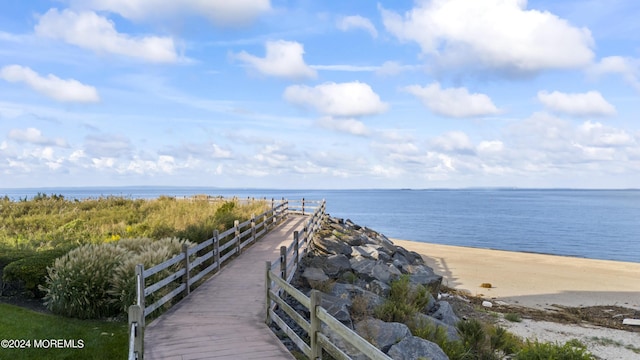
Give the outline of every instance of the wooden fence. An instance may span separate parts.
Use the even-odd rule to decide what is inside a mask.
[[[321,305],[321,292],[317,290],[312,290],[309,298],[290,284],[292,278],[298,266],[299,260],[307,252],[309,243],[314,234],[321,226],[325,213],[325,202],[323,201],[303,229],[303,233],[294,232],[293,240],[290,245],[281,247],[280,257],[275,261],[266,263],[265,287],[266,291],[266,324],[275,323],[309,359],[322,359],[322,353],[323,349],[336,359],[341,360],[347,360],[351,359],[348,355],[329,339],[321,330],[321,325],[325,324],[330,331],[371,359],[382,360],[392,359],[380,350],[329,314]],[[309,342],[303,340],[275,311],[276,305],[301,327],[308,334]],[[284,293],[291,296],[303,306],[309,310],[310,315],[308,319],[301,315],[288,304],[283,298]],[[298,210],[305,212],[304,205]],[[278,274],[274,270],[279,270]]]
[[[245,247],[253,243],[279,223],[291,212],[298,213],[305,213],[305,200],[299,201],[292,201],[292,208],[289,200],[272,200],[270,209],[261,214],[241,223],[236,219],[233,227],[221,233],[214,231],[213,237],[201,243],[191,247],[184,244],[181,253],[162,263],[147,269],[141,264],[137,265],[135,270],[136,284],[136,303],[128,308],[129,334],[129,359],[143,359],[144,349],[144,336],[145,322],[147,317],[162,306],[171,305],[170,301],[180,295],[187,296],[199,283],[207,275],[215,271],[219,271],[235,254],[240,254]],[[145,303],[148,298],[152,300],[150,304]]]

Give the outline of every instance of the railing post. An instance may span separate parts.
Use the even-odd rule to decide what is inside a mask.
[[[293,234],[294,246],[295,256],[295,260],[296,267],[297,267],[299,260],[299,233],[296,229]]]
[[[188,246],[185,242],[182,245],[182,251],[184,254],[184,262],[185,274],[183,278],[183,282],[186,286],[186,295],[190,295],[190,287],[189,282],[190,274],[188,250]]]
[[[317,309],[321,304],[321,292],[318,290],[312,290],[310,296],[310,328],[309,333],[311,353],[310,359],[321,359],[322,353],[322,348],[318,341],[318,334],[321,328],[321,322],[317,316]]]
[[[267,232],[269,231],[269,227],[267,221],[267,212],[265,212],[263,216],[262,223],[263,221],[263,227],[266,233]]]
[[[236,251],[237,255],[240,255],[241,249],[240,229],[239,228],[239,220],[235,220],[234,223],[235,238],[237,242],[236,247]]]
[[[214,257],[217,264],[217,271],[219,272],[221,268],[220,257],[221,259],[220,252],[219,235],[219,231],[216,229],[213,234],[213,243],[214,247],[215,255]]]
[[[271,263],[272,262],[268,261],[266,262],[265,279],[266,302],[265,309],[265,322],[268,326],[271,324],[270,309],[271,305],[270,294],[271,282],[269,273],[271,269]]]
[[[136,293],[137,297],[136,300],[136,304],[140,306],[143,314],[141,323],[143,328],[145,325],[145,321],[144,312],[146,304],[145,303],[145,294],[144,296],[145,288],[145,281],[143,273],[144,273],[144,264],[138,264],[135,269],[136,279]]]
[[[144,310],[138,304],[129,306],[128,311],[129,335],[129,340],[131,337],[131,331],[134,331],[133,337],[134,335],[133,349],[129,349],[133,351],[134,357],[139,360],[142,360],[144,357],[144,326],[140,322],[140,318],[144,319]],[[132,324],[137,324],[132,328]]]
[[[302,214],[304,217],[305,213],[305,199],[303,196],[302,201]]]
[[[256,227],[255,218],[255,214],[252,214],[251,217],[251,235],[252,239],[251,242],[255,242],[257,240],[256,237]]]
[[[280,249],[280,266],[281,278],[286,280],[287,278],[287,274],[286,270],[287,266],[287,247],[285,246],[281,246]]]

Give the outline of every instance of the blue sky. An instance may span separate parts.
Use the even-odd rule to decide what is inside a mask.
[[[0,3],[0,187],[167,185],[282,188],[445,188],[488,186],[604,188],[636,188],[640,181],[640,3],[634,0],[590,1],[463,0],[395,1],[131,0],[81,0],[29,1],[10,0]]]

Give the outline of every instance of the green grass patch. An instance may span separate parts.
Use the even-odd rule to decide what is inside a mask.
[[[20,339],[30,341],[30,348],[20,349],[12,349],[0,348],[0,359],[48,359],[52,360],[63,359],[121,359],[126,358],[128,349],[128,333],[127,324],[123,322],[109,322],[90,320],[80,320],[36,312],[16,306],[5,304],[0,304],[0,339]],[[81,339],[83,348],[35,348],[36,340],[47,346],[51,339],[74,340],[75,346],[79,347]]]

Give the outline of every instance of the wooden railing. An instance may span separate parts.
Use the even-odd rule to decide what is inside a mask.
[[[181,253],[162,263],[147,269],[141,264],[137,265],[135,270],[136,284],[136,303],[128,308],[129,332],[129,359],[143,359],[144,349],[144,332],[146,318],[155,311],[179,295],[187,296],[193,288],[198,286],[203,277],[214,271],[218,271],[230,260],[233,255],[240,254],[244,248],[260,238],[285,218],[289,212],[289,201],[284,199],[280,200],[271,200],[271,209],[242,223],[236,220],[233,227],[221,233],[214,231],[213,237],[201,243],[191,247],[184,244]],[[146,298],[158,293],[162,289],[169,292],[147,306]],[[157,274],[167,275],[151,284],[146,284],[146,280]],[[298,206],[293,211],[298,212]]]
[[[312,216],[303,229],[302,236],[298,231],[294,232],[292,243],[288,246],[281,247],[280,257],[275,261],[266,263],[265,277],[266,299],[265,309],[267,325],[276,324],[309,359],[321,359],[323,349],[335,358],[347,360],[351,358],[325,335],[321,330],[321,325],[325,324],[328,329],[369,358],[379,360],[390,360],[390,358],[380,350],[329,314],[321,305],[321,292],[313,289],[308,297],[290,284],[302,256],[307,252],[309,243],[314,234],[320,227],[324,218],[326,204],[323,200],[320,206],[316,207]],[[305,342],[275,311],[276,305],[280,309],[299,325],[308,334],[309,342]],[[309,310],[310,315],[308,319],[301,315],[288,304],[283,298],[284,293],[291,296],[303,306]],[[306,211],[304,198],[301,207],[295,210]],[[279,269],[279,273],[274,271]]]

